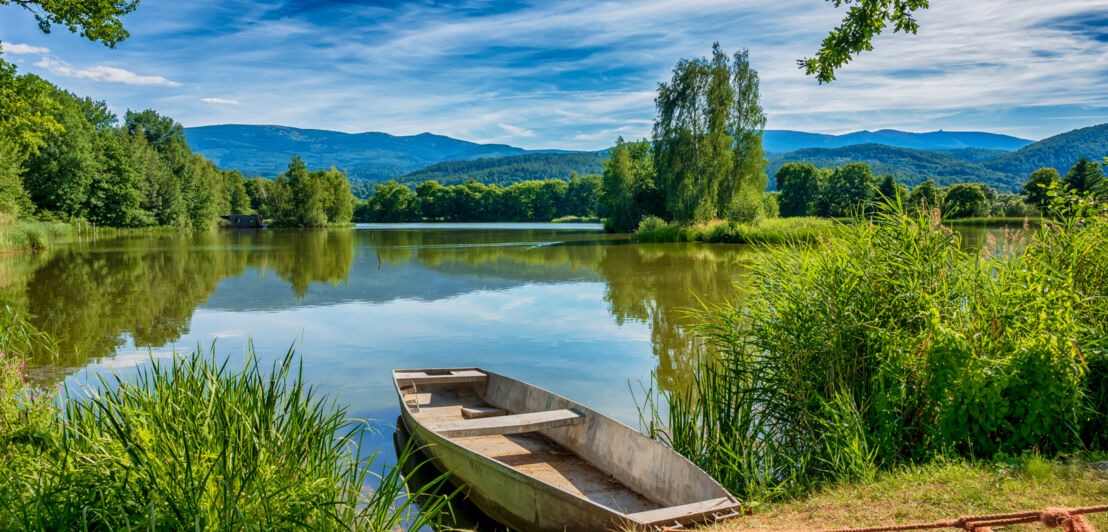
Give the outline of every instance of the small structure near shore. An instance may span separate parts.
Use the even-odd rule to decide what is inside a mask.
[[[232,227],[239,228],[264,228],[266,224],[263,223],[263,218],[259,215],[254,214],[250,215],[228,215],[220,216],[224,219],[229,221]]]

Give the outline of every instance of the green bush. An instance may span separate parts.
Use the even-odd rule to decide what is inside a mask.
[[[890,206],[871,220],[859,219],[822,243],[767,249],[753,268],[743,300],[698,311],[701,332],[717,356],[703,359],[688,391],[664,393],[669,409],[655,408],[655,397],[642,406],[655,437],[662,439],[744,497],[773,498],[828,479],[867,475],[872,468],[928,459],[948,452],[977,458],[1033,450],[1051,454],[1105,446],[1106,376],[1108,345],[1108,219],[1102,214],[1072,215],[1039,228],[1022,254],[978,255],[962,250],[958,235],[928,216],[910,216]]]
[[[5,426],[22,425],[23,439],[7,438],[11,430],[0,431],[4,454],[19,458],[5,461],[0,481],[0,530],[147,529],[237,529],[392,530],[404,523],[416,530],[434,520],[448,500],[436,492],[445,485],[445,475],[407,497],[399,468],[384,468],[374,490],[368,481],[376,457],[359,458],[358,446],[369,427],[363,422],[346,418],[346,410],[308,386],[294,366],[292,350],[268,372],[262,372],[252,354],[244,370],[235,373],[211,353],[176,356],[169,362],[152,360],[149,369],[139,369],[130,377],[100,378],[97,387],[81,390],[86,399],[67,397],[61,413],[50,395],[44,402],[13,401],[9,393],[0,398],[0,412]],[[11,368],[0,363],[0,391],[12,388]],[[423,494],[419,509],[408,505]],[[34,391],[24,397],[44,397]]]
[[[679,224],[670,224],[658,217],[647,215],[641,220],[638,227],[635,232],[633,237],[636,241],[646,243],[669,242],[682,242],[690,240],[689,235]]]

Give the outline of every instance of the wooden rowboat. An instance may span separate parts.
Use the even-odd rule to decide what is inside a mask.
[[[682,456],[633,429],[581,405],[538,387],[477,368],[393,370],[393,377],[405,427],[440,469],[452,471],[451,481],[467,487],[467,497],[488,516],[515,529],[525,531],[596,531],[627,527],[652,528],[717,520],[737,515],[742,505],[713,479]]]

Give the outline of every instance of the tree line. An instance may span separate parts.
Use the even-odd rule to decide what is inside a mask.
[[[122,121],[108,109],[106,104],[61,90],[33,75],[23,75],[23,82],[37,91],[40,97],[29,111],[42,118],[35,126],[0,129],[0,212],[22,216],[32,216],[46,220],[84,220],[98,224],[121,227],[168,226],[198,228],[211,226],[217,216],[230,210],[234,201],[243,202],[241,174],[217,169],[210,161],[190,150],[185,142],[182,125],[153,111],[127,112]]]
[[[1000,193],[985,183],[961,183],[938,188],[933,180],[927,180],[910,190],[898,183],[892,173],[875,177],[867,163],[852,163],[836,168],[818,168],[810,163],[786,163],[775,173],[779,214],[784,217],[803,216],[843,217],[861,212],[878,202],[900,198],[911,208],[938,209],[948,218],[961,218],[994,216],[1015,217],[1038,216],[1051,204],[1050,190],[1062,187],[1079,194],[1100,197],[1108,197],[1108,180],[1104,179],[1101,165],[1082,158],[1063,177],[1054,168],[1043,168],[1032,173],[1020,194]]]
[[[0,122],[0,213],[63,222],[80,220],[111,227],[142,227],[157,226],[200,229],[212,227],[220,215],[259,213],[279,226],[314,226],[351,222],[354,200],[345,175],[335,170],[309,173],[297,156],[278,180],[244,179],[239,171],[218,169],[213,162],[189,149],[181,124],[154,111],[127,111],[122,120],[109,110],[106,103],[66,92],[33,75],[16,76],[19,85],[35,96],[23,111],[34,120]]]
[[[443,186],[433,179],[422,183],[414,189],[392,180],[376,185],[374,195],[355,207],[354,220],[358,222],[408,222],[431,221],[466,222],[495,221],[550,221],[558,217],[571,216],[593,217],[601,215],[599,201],[601,178],[595,174],[580,176],[574,173],[568,181],[555,179],[522,181],[508,186],[488,185],[472,180],[460,185]]]

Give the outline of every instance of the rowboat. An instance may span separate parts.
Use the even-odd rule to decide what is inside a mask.
[[[584,406],[541,388],[478,368],[393,370],[393,378],[402,413],[403,425],[440,470],[451,471],[451,482],[464,487],[468,499],[489,517],[520,531],[594,531],[628,528],[650,529],[724,519],[738,515],[742,505],[711,477],[682,456],[633,429]]]

